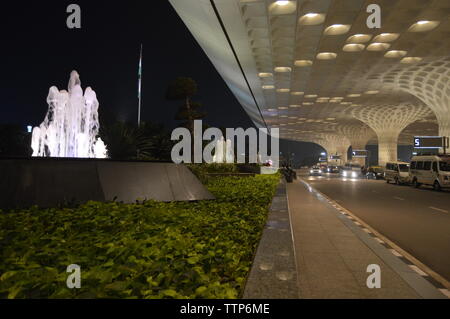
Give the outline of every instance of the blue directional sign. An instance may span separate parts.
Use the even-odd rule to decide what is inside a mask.
[[[366,158],[368,155],[368,151],[366,150],[353,150],[352,153],[352,157],[355,158]]]
[[[434,136],[417,136],[415,137],[414,138],[414,148],[419,149],[433,149],[446,147],[446,138],[442,137]]]

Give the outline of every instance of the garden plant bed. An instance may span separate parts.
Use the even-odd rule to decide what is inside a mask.
[[[155,201],[133,204],[89,202],[77,208],[30,209],[0,212],[0,298],[236,298],[241,297],[252,262],[280,176],[276,174],[268,176],[243,177],[209,177],[206,186],[217,199],[194,202],[160,203]],[[66,270],[71,263],[81,266],[81,289],[68,289],[66,285],[68,274]]]

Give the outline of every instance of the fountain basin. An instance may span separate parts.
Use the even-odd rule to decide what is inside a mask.
[[[213,195],[206,189],[192,172],[185,166],[171,163],[130,161],[119,161],[98,159],[32,158],[30,159],[0,159],[0,208],[21,208],[36,205],[40,207],[54,207],[60,205],[85,202],[90,200],[99,201],[110,201],[115,200],[127,203],[134,203],[138,200],[153,200],[166,202],[175,201],[189,201],[214,199]]]

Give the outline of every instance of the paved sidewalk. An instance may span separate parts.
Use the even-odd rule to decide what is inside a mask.
[[[346,216],[342,214],[323,197],[301,180],[297,180],[287,186],[289,209],[292,226],[300,298],[419,298],[440,298],[444,297],[441,293],[360,227]],[[368,289],[366,282],[369,275],[366,268],[372,264],[380,265],[381,271],[381,289]]]

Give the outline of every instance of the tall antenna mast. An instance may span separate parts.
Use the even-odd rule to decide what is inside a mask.
[[[142,100],[141,97],[142,79],[142,66],[143,50],[143,46],[141,43],[140,53],[140,57],[138,75],[138,127],[140,127],[141,123],[141,104]]]

